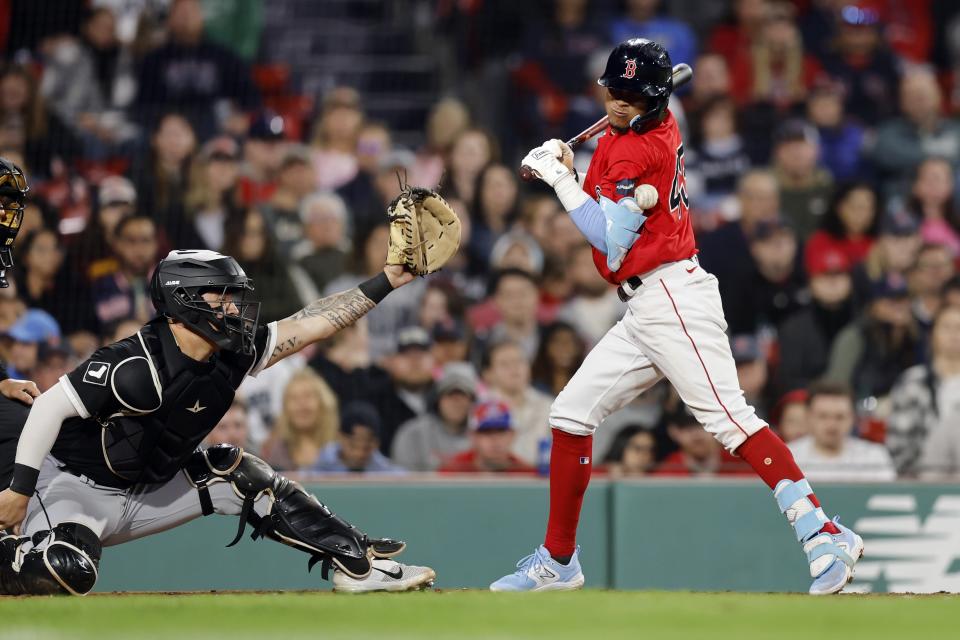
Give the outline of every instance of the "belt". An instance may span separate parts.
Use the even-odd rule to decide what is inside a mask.
[[[627,302],[630,298],[643,283],[640,277],[636,275],[629,278],[618,286],[617,291],[617,295],[622,302]],[[623,288],[625,283],[630,289],[630,294]]]

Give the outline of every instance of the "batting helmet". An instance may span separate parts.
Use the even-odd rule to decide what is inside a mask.
[[[646,99],[648,111],[633,118],[630,123],[630,127],[639,133],[663,117],[673,88],[672,65],[668,52],[656,42],[641,38],[633,38],[618,45],[610,54],[603,74],[598,80],[598,84],[609,89],[634,93]]]
[[[246,299],[254,290],[252,282],[234,258],[210,250],[173,250],[155,268],[150,285],[151,300],[158,313],[174,319],[220,348],[248,355],[254,354],[254,339],[259,321],[259,301]],[[212,303],[202,297],[206,292],[220,295],[221,304]],[[236,306],[236,312],[231,314],[225,307],[231,303]]]
[[[18,166],[4,158],[0,158],[0,289],[9,286],[5,276],[6,270],[13,268],[12,246],[22,224],[26,194],[29,190],[26,179],[22,171]]]

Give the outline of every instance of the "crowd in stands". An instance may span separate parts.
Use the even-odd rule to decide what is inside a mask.
[[[592,251],[550,190],[517,181],[516,165],[527,148],[551,137],[568,138],[603,113],[596,78],[613,44],[631,35],[656,39],[695,70],[693,82],[670,100],[685,133],[687,181],[701,264],[717,276],[743,393],[816,481],[960,476],[960,204],[955,191],[960,150],[960,5],[932,0],[737,0],[705,3],[688,0],[421,1],[458,72],[439,91],[414,147],[397,145],[392,124],[367,117],[364,94],[346,85],[309,97],[316,107],[306,115],[283,110],[296,86],[278,91],[258,81],[258,40],[246,24],[235,38],[216,0],[85,1],[63,12],[32,0],[13,0],[0,6],[0,155],[24,167],[32,187],[8,289],[0,290],[0,353],[11,377],[34,379],[43,391],[103,344],[131,335],[154,315],[147,286],[155,263],[172,248],[206,248],[234,255],[255,282],[263,323],[286,317],[321,296],[352,287],[381,270],[389,237],[385,209],[407,184],[437,187],[464,223],[462,248],[445,269],[388,297],[359,323],[247,380],[208,443],[232,442],[257,452],[278,469],[323,473],[498,472],[529,475],[546,472],[551,403],[601,336],[620,319],[625,306],[595,270]],[[660,384],[600,426],[595,439],[594,463],[614,477],[736,475],[750,470],[702,429],[670,387]],[[575,159],[584,168],[592,150],[587,144]]]

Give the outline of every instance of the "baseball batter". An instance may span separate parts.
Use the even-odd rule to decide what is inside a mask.
[[[160,314],[132,336],[103,348],[35,400],[17,438],[0,438],[0,463],[16,454],[9,487],[0,492],[0,594],[85,594],[95,586],[102,548],[161,532],[207,514],[240,515],[236,542],[250,523],[254,538],[267,537],[305,551],[313,564],[321,561],[325,577],[332,569],[334,589],[352,592],[411,589],[431,582],[435,576],[433,569],[402,565],[390,559],[402,551],[405,543],[388,539],[372,539],[337,516],[296,483],[280,475],[259,458],[229,444],[198,451],[197,446],[226,412],[242,380],[358,320],[395,288],[410,282],[414,277],[401,266],[387,266],[382,273],[353,289],[317,301],[289,318],[262,326],[251,282],[233,258],[210,251],[173,251],[156,267],[150,287],[153,304]],[[3,208],[23,207],[23,192],[3,199]],[[9,432],[10,405],[0,403],[5,431]]]
[[[577,590],[584,584],[575,538],[583,496],[591,476],[592,434],[605,418],[665,377],[701,423],[722,445],[748,462],[769,487],[807,555],[813,580],[811,594],[837,593],[852,579],[853,567],[862,554],[862,538],[835,520],[829,520],[786,446],[744,400],[730,349],[716,278],[699,266],[684,178],[684,148],[675,119],[666,106],[673,87],[669,54],[659,45],[644,39],[631,39],[614,48],[599,84],[606,88],[605,110],[610,120],[582,181],[572,170],[572,153],[565,143],[554,139],[530,151],[522,162],[551,187],[593,248],[596,266],[604,278],[615,285],[628,310],[594,348],[553,404],[550,417],[553,436],[550,472],[550,512],[544,544],[519,562],[516,571],[491,584],[492,591]]]

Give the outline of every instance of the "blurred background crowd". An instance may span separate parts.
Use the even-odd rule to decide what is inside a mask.
[[[0,154],[24,167],[32,187],[10,288],[0,291],[0,353],[12,377],[33,378],[43,390],[105,343],[129,336],[154,315],[146,288],[153,266],[170,248],[206,248],[233,254],[256,283],[263,323],[283,318],[322,295],[354,286],[382,269],[388,234],[385,208],[405,184],[437,186],[463,220],[463,246],[448,268],[389,297],[357,325],[249,380],[209,441],[242,444],[281,469],[309,472],[546,472],[549,406],[592,346],[623,315],[623,303],[594,269],[590,248],[549,190],[516,180],[518,158],[548,137],[568,138],[603,115],[598,78],[612,45],[633,35],[654,39],[695,70],[694,81],[670,102],[685,131],[687,181],[702,264],[719,278],[734,357],[746,397],[784,438],[812,479],[875,480],[960,474],[960,213],[955,189],[960,149],[960,4],[945,0],[732,0],[269,0],[6,0],[0,3]],[[595,463],[616,477],[751,473],[699,427],[668,386],[660,385],[605,422],[595,438]],[[581,170],[590,161],[590,145],[576,153]]]

